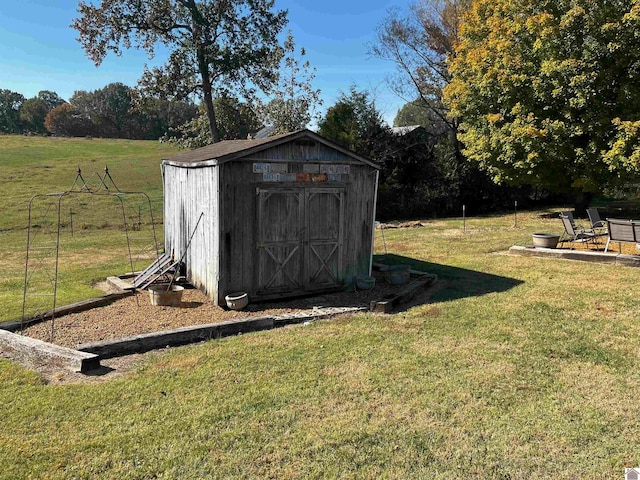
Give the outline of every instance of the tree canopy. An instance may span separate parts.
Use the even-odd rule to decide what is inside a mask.
[[[46,131],[44,123],[46,115],[48,114],[50,110],[46,102],[39,98],[35,97],[26,100],[21,106],[19,114],[20,121],[24,130],[33,133],[43,133]]]
[[[376,41],[369,49],[374,56],[394,62],[397,72],[388,78],[388,82],[393,90],[401,97],[405,99],[414,107],[427,110],[427,114],[436,117],[454,133],[457,129],[456,119],[448,114],[447,108],[442,101],[442,91],[452,78],[446,62],[455,54],[454,46],[458,38],[459,25],[463,11],[469,6],[471,0],[418,0],[409,4],[406,13],[397,8],[390,10],[388,16],[376,30]]]
[[[376,108],[374,101],[370,99],[368,92],[359,90],[352,85],[348,93],[342,93],[336,103],[327,110],[324,117],[319,122],[319,134],[340,144],[360,154],[374,158],[376,156],[371,152],[375,151],[376,136],[385,129],[380,112]]]
[[[636,0],[604,1],[575,0],[476,0],[466,16],[461,29],[461,38],[451,63],[452,80],[444,93],[453,114],[462,120],[460,138],[465,146],[464,153],[491,173],[495,180],[536,185],[558,192],[574,191],[577,195],[597,191],[602,186],[617,180],[623,171],[638,171],[637,142],[640,117],[640,2]]]
[[[170,135],[186,122],[190,121],[197,114],[197,107],[191,103],[140,96],[140,92],[116,81],[94,91],[75,91],[68,103],[62,104],[48,112],[44,124],[47,130],[55,135],[66,136],[93,136],[109,138],[157,139],[165,135]]]
[[[90,134],[87,122],[82,119],[80,114],[74,106],[68,103],[65,103],[49,111],[45,119],[45,129],[56,136],[82,136]]]
[[[249,134],[257,131],[263,126],[254,110],[248,105],[230,97],[219,97],[214,100],[214,109],[219,126],[221,140],[247,139]],[[163,139],[176,143],[183,148],[193,149],[211,144],[211,138],[206,115],[201,105],[200,113],[191,120],[183,124],[178,130],[176,135],[166,135]]]
[[[56,92],[47,90],[43,90],[38,93],[37,98],[40,100],[44,101],[46,105],[48,110],[51,110],[65,103],[65,100],[60,97]]]
[[[7,133],[20,133],[22,130],[19,111],[25,101],[25,97],[21,94],[7,89],[0,89],[0,132]]]
[[[282,66],[274,96],[262,109],[262,114],[264,118],[264,123],[273,127],[273,134],[292,132],[306,127],[315,115],[317,109],[322,103],[319,89],[314,89],[312,83],[315,77],[315,69],[312,69],[309,62],[304,60],[306,53],[304,48],[299,49],[299,57],[297,57],[294,39],[290,30],[284,43]]]
[[[213,105],[213,96],[224,96],[234,89],[249,99],[257,89],[269,89],[276,79],[279,60],[282,53],[276,38],[287,21],[287,11],[273,11],[274,0],[149,0],[142,2],[135,0],[102,0],[98,7],[80,0],[78,11],[80,15],[71,25],[79,32],[79,40],[86,53],[98,66],[109,52],[120,55],[124,49],[133,47],[144,49],[151,58],[159,42],[171,50],[166,65],[145,71],[140,83],[145,90],[163,97],[169,93],[183,99],[195,94],[202,97],[207,112],[212,142],[221,140]]]

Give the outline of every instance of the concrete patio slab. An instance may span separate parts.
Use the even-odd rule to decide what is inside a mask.
[[[509,250],[509,254],[523,256],[531,256],[562,259],[598,263],[606,263],[634,267],[640,267],[640,256],[620,254],[608,252],[580,250],[560,249],[556,249],[536,247],[512,246]]]

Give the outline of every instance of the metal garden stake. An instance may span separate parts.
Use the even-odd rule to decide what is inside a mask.
[[[463,209],[462,207],[463,213],[463,232],[466,233],[466,205],[463,205]]]

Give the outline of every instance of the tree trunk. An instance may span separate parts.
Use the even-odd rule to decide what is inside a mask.
[[[205,104],[208,118],[212,143],[216,143],[220,141],[219,131],[213,105],[213,100],[212,96],[211,87],[209,83],[208,87],[204,87],[204,82],[203,80],[204,100]]]
[[[205,46],[206,42],[202,42],[200,36],[201,32],[199,26],[205,23],[200,14],[194,2],[189,2],[188,8],[190,9],[194,23],[193,32],[194,43],[197,45],[196,53],[198,65],[198,69],[201,76],[201,85],[209,124],[212,143],[216,143],[220,141],[220,136],[213,105],[212,86],[212,82],[209,70],[209,66],[205,51]]]
[[[591,201],[593,197],[593,193],[579,191],[575,193],[574,202],[574,207],[575,215],[579,217],[583,217],[586,213],[587,208],[589,208]]]
[[[209,123],[211,137],[212,139],[212,143],[216,143],[220,141],[219,131],[213,105],[212,89],[210,77],[207,62],[206,64],[204,53],[199,51],[198,54],[198,64],[202,80],[202,86],[205,106]]]

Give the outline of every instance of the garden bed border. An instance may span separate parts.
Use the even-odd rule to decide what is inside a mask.
[[[598,263],[605,263],[633,267],[640,267],[640,255],[632,255],[580,250],[556,249],[537,247],[511,246],[509,250],[510,254],[521,256],[531,256],[551,258],[580,261]]]
[[[28,360],[31,364],[54,363],[64,369],[74,372],[86,373],[92,370],[100,368],[100,359],[98,355],[88,352],[84,352],[53,344],[5,330],[0,329],[0,349],[11,358],[18,358]]]
[[[15,333],[23,327],[59,316],[75,313],[110,304],[117,300],[134,294],[135,289],[123,279],[129,276],[107,278],[108,282],[122,290],[118,293],[114,293],[64,306],[29,319],[0,324],[0,346],[15,352],[15,356],[28,359],[36,363],[51,362],[71,371],[85,373],[101,367],[100,360],[150,351],[156,349],[178,346],[245,333],[259,331],[331,317],[336,315],[366,311],[381,313],[389,313],[401,304],[410,300],[421,290],[433,284],[438,279],[436,275],[410,269],[410,275],[419,277],[395,293],[388,295],[377,301],[372,301],[369,306],[355,307],[317,307],[310,311],[282,315],[250,317],[204,325],[196,325],[120,338],[81,344],[74,350]],[[379,268],[384,264],[375,264],[374,267]]]

